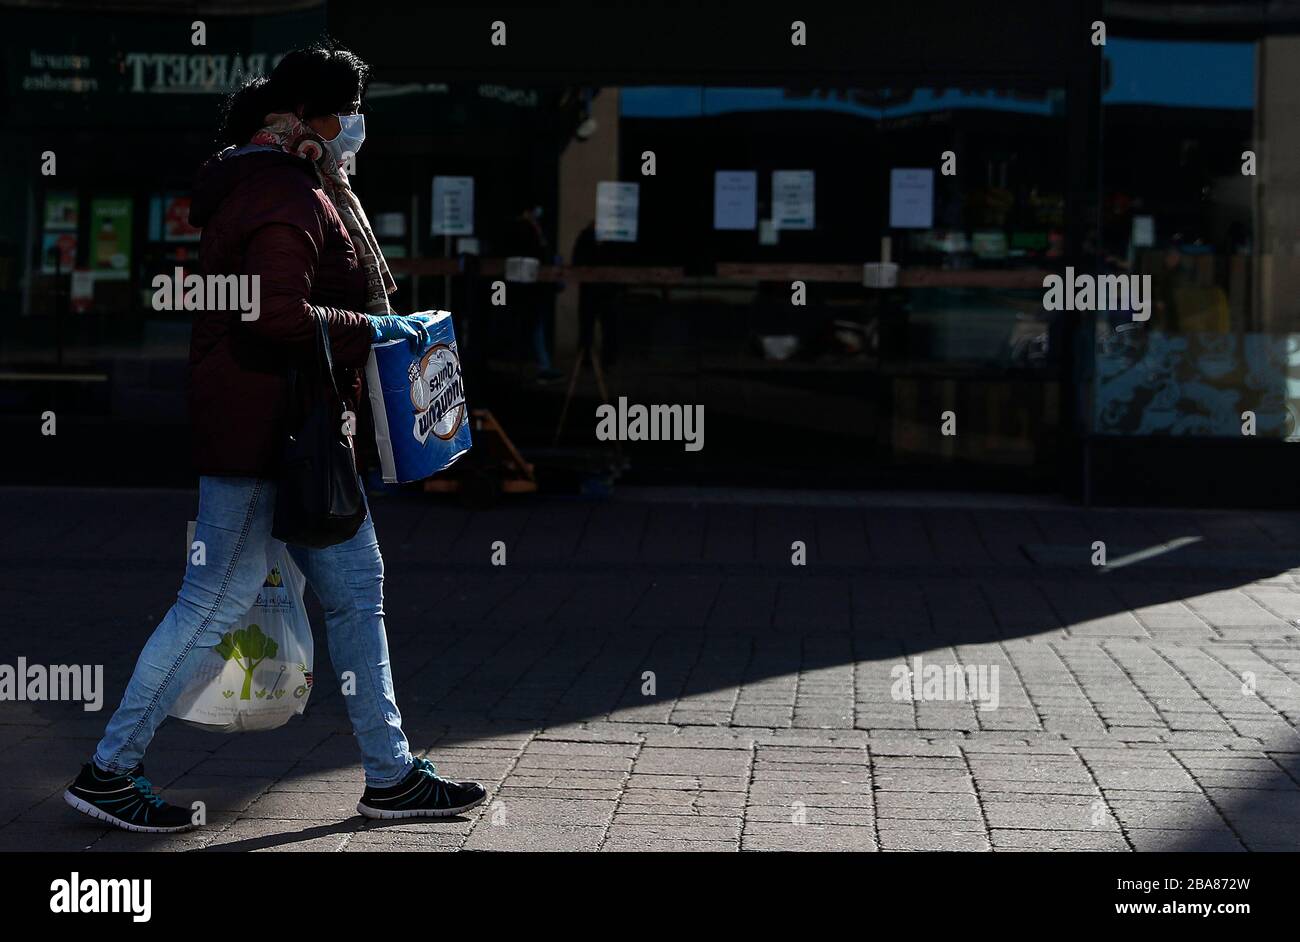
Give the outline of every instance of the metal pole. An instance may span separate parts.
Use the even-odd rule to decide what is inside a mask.
[[[56,366],[61,369],[64,363],[63,346],[63,324],[64,318],[65,296],[62,285],[61,250],[56,238],[54,249],[55,271],[55,280],[54,284],[55,296],[54,316],[55,322],[56,352]]]

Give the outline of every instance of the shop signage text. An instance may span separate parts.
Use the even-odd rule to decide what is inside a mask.
[[[134,52],[124,55],[124,62],[132,79],[128,90],[133,93],[213,94],[227,92],[246,79],[263,75],[284,56],[255,53],[245,56],[238,54],[206,54],[198,55]]]

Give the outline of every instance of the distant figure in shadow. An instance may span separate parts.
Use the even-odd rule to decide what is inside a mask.
[[[548,283],[515,281],[508,285],[507,307],[521,316],[521,329],[528,334],[537,368],[537,381],[542,382],[554,382],[562,376],[553,366],[546,337],[546,305],[553,295],[553,286]],[[508,222],[502,247],[504,256],[536,259],[539,265],[549,264],[553,259],[549,244],[540,224],[543,208],[529,197],[518,202],[516,215]]]

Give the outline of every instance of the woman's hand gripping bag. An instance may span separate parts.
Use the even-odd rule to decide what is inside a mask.
[[[169,710],[168,714],[196,727],[215,732],[240,732],[276,729],[304,711],[312,687],[313,637],[303,597],[306,580],[282,543],[274,540],[267,554],[268,574],[252,607],[225,632],[215,648],[204,648],[193,655],[202,658],[196,674]],[[191,521],[188,545],[194,546],[194,525]]]
[[[384,483],[405,483],[423,480],[445,469],[468,452],[471,446],[471,434],[461,366],[450,311],[426,312],[430,342],[422,352],[413,352],[407,342],[400,340],[374,345],[365,372],[382,474]]]

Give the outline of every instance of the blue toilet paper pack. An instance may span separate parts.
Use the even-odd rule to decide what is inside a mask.
[[[472,447],[462,372],[450,312],[435,310],[430,332],[433,344],[422,353],[415,353],[404,339],[373,346],[365,368],[383,480],[387,483],[405,483],[425,479],[450,466]]]

